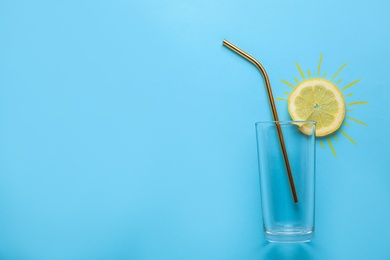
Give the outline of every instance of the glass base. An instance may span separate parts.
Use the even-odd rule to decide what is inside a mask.
[[[298,230],[294,229],[296,230],[277,230],[271,231],[265,230],[264,235],[265,235],[265,239],[271,242],[289,243],[308,242],[312,240],[314,236],[314,230]]]

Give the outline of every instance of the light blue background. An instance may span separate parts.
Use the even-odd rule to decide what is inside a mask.
[[[100,0],[88,1],[0,0],[0,259],[370,259],[390,259],[390,202],[389,117],[390,3],[384,0],[358,1],[206,1]],[[292,245],[269,244],[263,239],[254,126],[255,121],[270,120],[271,116],[262,78],[255,67],[220,44],[226,38],[260,60],[268,71],[276,98],[289,88],[279,80],[300,77],[294,62],[299,62],[303,69],[316,71],[320,53],[324,53],[322,69],[331,75],[347,60],[347,65],[340,74],[345,83],[362,78],[352,89],[351,101],[369,101],[368,105],[356,106],[350,115],[367,123],[366,127],[352,122],[345,130],[359,145],[354,145],[341,135],[333,141],[338,157],[334,157],[327,146],[318,149],[317,159],[316,236],[312,243]],[[289,119],[285,102],[277,102],[281,119]]]

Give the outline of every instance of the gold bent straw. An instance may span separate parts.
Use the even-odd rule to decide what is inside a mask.
[[[277,112],[269,80],[268,76],[264,68],[261,63],[251,56],[242,50],[226,40],[224,40],[223,45],[229,48],[255,65],[259,69],[262,74],[264,78],[267,92],[274,120],[275,121],[279,121]],[[290,186],[294,202],[297,203],[298,199],[294,182],[288,157],[280,124],[277,122],[275,123],[283,155],[286,168]]]

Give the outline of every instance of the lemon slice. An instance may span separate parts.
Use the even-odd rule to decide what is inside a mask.
[[[331,82],[324,79],[316,78],[303,81],[297,85],[295,89],[291,93],[288,99],[288,110],[293,120],[311,120],[316,121],[316,136],[326,136],[338,130],[344,120],[345,114],[345,104],[344,99],[339,89]],[[299,128],[303,133],[310,134],[311,130],[303,125]]]

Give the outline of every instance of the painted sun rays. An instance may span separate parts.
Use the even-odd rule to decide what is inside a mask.
[[[346,110],[345,117],[343,121],[343,124],[345,127],[339,129],[334,133],[330,135],[323,137],[319,137],[319,143],[322,148],[326,147],[325,146],[325,139],[333,155],[337,157],[336,150],[334,146],[333,141],[338,141],[337,132],[340,132],[342,136],[346,137],[349,141],[355,145],[357,145],[354,139],[349,136],[344,130],[349,127],[353,124],[358,124],[364,126],[368,125],[362,121],[351,116],[349,114],[353,112],[353,106],[365,105],[369,103],[366,101],[348,101],[354,94],[349,92],[351,87],[355,86],[362,79],[357,79],[341,87],[342,83],[342,78],[339,77],[340,72],[346,67],[347,63],[345,63],[334,73],[330,79],[326,79],[327,73],[321,71],[322,61],[323,57],[321,53],[318,65],[317,70],[314,77],[311,72],[308,68],[306,75],[297,61],[296,66],[298,70],[300,78],[294,77],[293,82],[282,79],[281,78],[281,82],[293,90],[301,82],[310,79],[316,78],[320,78],[327,81],[332,82],[341,92],[346,103]],[[277,97],[276,100],[288,102],[288,98],[291,92],[286,91],[282,93],[286,96],[284,97]]]

